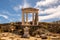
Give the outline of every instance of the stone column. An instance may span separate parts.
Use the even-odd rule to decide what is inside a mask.
[[[24,13],[22,11],[22,25],[24,25],[24,20],[25,22],[24,17]]]
[[[34,13],[32,13],[32,20],[34,26]]]
[[[28,24],[28,13],[26,13],[26,24]]]
[[[39,24],[38,21],[38,12],[37,15],[37,26]]]

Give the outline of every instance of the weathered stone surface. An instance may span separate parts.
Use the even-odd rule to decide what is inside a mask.
[[[18,35],[16,35],[12,33],[0,33],[0,39],[5,40],[19,40],[20,38],[20,36]]]
[[[43,39],[35,37],[30,36],[29,38],[21,38],[20,35],[18,35],[11,33],[0,33],[0,39],[3,40],[60,40],[60,38],[54,37],[55,38],[52,37],[51,39],[51,37],[47,39]]]

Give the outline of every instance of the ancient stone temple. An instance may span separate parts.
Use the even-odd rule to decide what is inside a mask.
[[[31,13],[32,13],[32,25],[38,25],[38,13],[39,9],[31,8],[22,8],[22,25],[29,25],[28,20],[28,14]],[[24,14],[26,14],[26,18],[25,17]],[[25,18],[26,20],[26,21],[25,23]]]

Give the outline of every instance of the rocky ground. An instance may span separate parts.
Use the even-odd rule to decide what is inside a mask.
[[[21,38],[21,36],[13,33],[5,32],[4,33],[0,33],[0,40],[51,40],[49,38],[47,39],[43,39],[34,37],[26,38]],[[55,40],[60,40],[59,38],[57,39],[52,39]],[[52,38],[53,38],[53,37],[52,36]]]
[[[33,37],[29,38],[22,38],[20,37],[22,36],[11,33],[7,33],[3,32],[5,33],[0,33],[0,40],[29,40],[27,39],[32,40],[38,39]],[[40,39],[42,38],[37,38]]]
[[[19,40],[20,38],[20,36],[12,33],[0,33],[0,39],[3,40]]]

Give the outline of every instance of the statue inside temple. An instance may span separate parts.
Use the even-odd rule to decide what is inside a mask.
[[[29,38],[30,37],[29,32],[29,27],[25,27],[24,30],[23,38],[24,37],[25,38]]]

